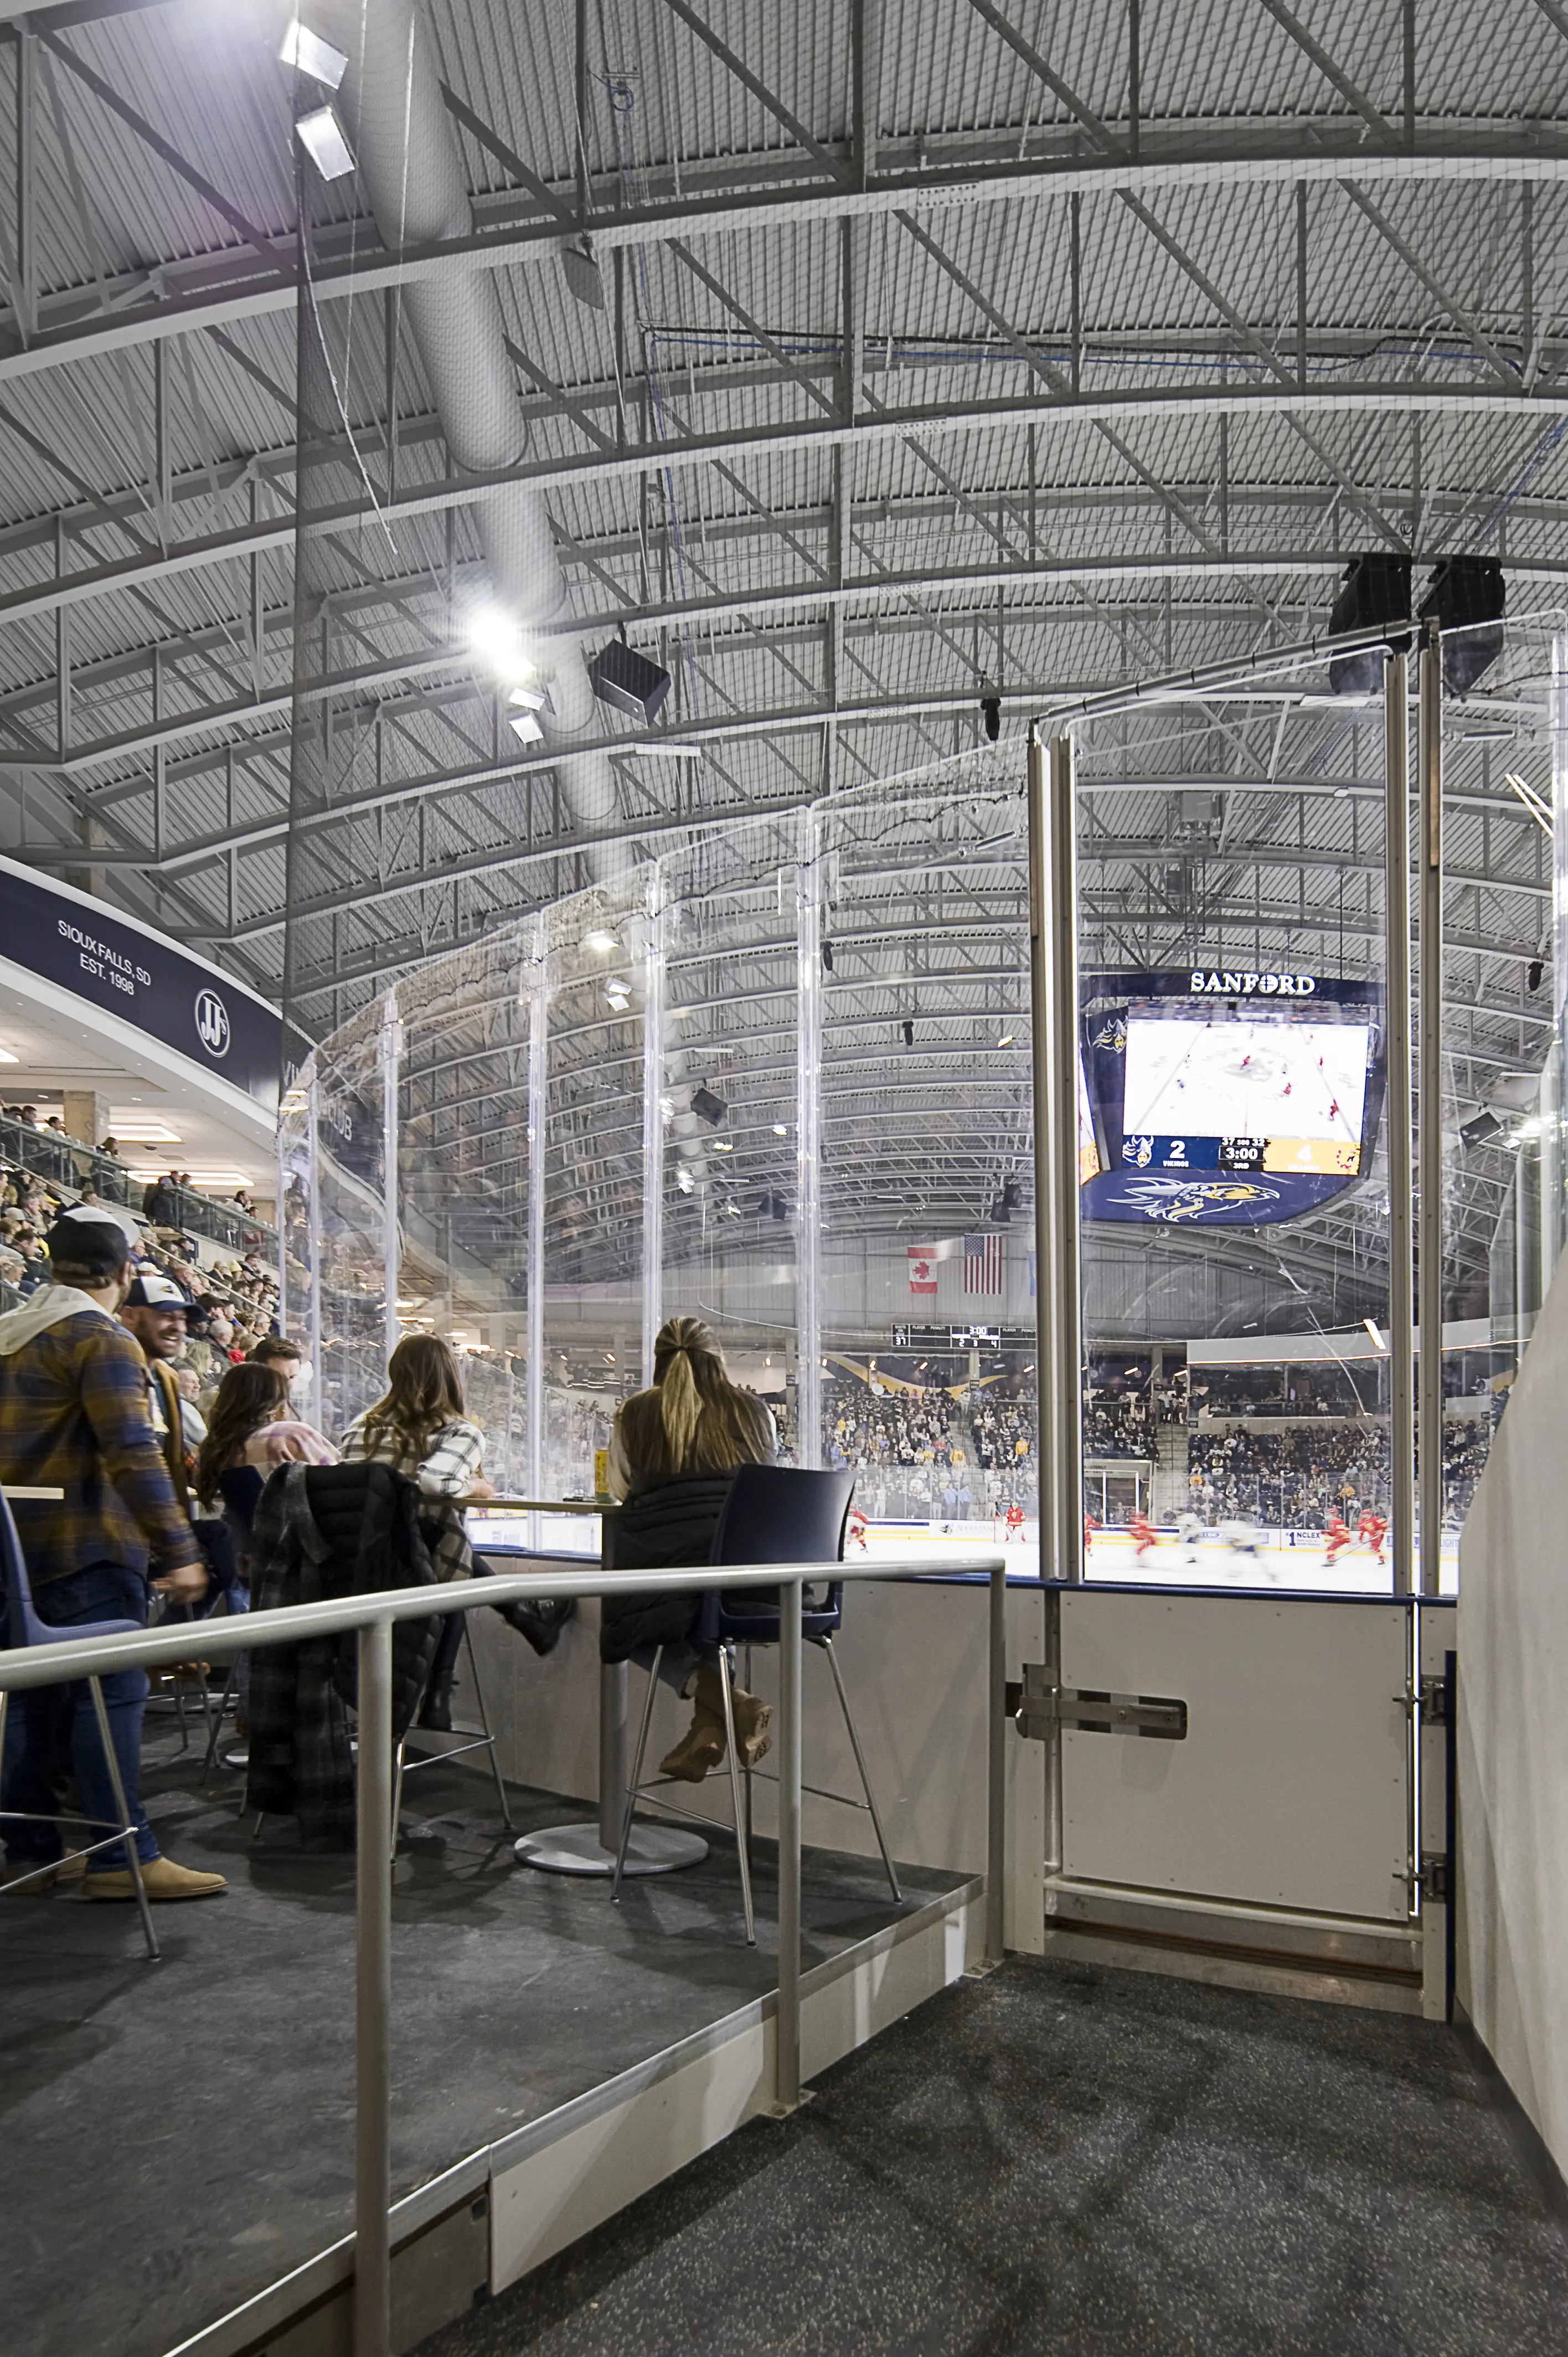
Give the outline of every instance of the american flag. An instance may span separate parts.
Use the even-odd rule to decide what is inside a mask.
[[[966,1233],[963,1242],[964,1267],[964,1295],[971,1297],[1000,1296],[1003,1286],[1002,1236],[997,1233]]]

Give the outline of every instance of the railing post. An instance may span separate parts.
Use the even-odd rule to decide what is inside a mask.
[[[400,1277],[401,1237],[399,1190],[399,1081],[403,1034],[395,989],[386,993],[379,1043],[382,1097],[382,1210],[383,1351],[389,1361],[402,1333],[397,1309]]]
[[[780,1585],[778,1863],[778,1992],[775,2053],[775,2107],[779,2114],[795,2110],[800,2102],[800,2071],[801,1659],[802,1583],[798,1579]]]
[[[354,2357],[387,2357],[391,2345],[390,2251],[390,2061],[392,1726],[392,1630],[391,1620],[378,1620],[360,1629],[358,1697],[356,1974],[356,2111]]]
[[[1005,1707],[1006,1662],[1006,1571],[1004,1560],[993,1564],[989,1581],[989,1631],[987,1695],[987,1853],[985,1963],[989,1967],[1001,1964],[1005,1952],[1006,1799],[1006,1728]]]

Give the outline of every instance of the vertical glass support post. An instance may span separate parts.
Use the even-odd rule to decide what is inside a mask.
[[[797,1184],[796,1231],[797,1414],[796,1462],[811,1469],[821,1464],[821,1074],[822,1011],[820,827],[816,813],[808,808],[800,813],[797,869]]]
[[[400,1288],[401,1226],[399,1212],[399,1084],[403,1031],[395,989],[386,993],[380,1040],[382,1088],[382,1246],[384,1295],[383,1347],[388,1361],[401,1337],[396,1301]]]
[[[1027,750],[1026,802],[1028,833],[1033,1164],[1034,1184],[1035,1318],[1036,1332],[1036,1456],[1042,1576],[1055,1576],[1054,1518],[1058,1485],[1056,1454],[1058,1423],[1055,1406],[1055,1244],[1052,1215],[1055,1189],[1051,1139],[1051,1007],[1047,756],[1044,743],[1031,724]]]
[[[1428,622],[1418,655],[1418,816],[1420,834],[1420,889],[1419,1172],[1417,1258],[1419,1360],[1418,1372],[1419,1592],[1427,1597],[1440,1593],[1444,1493],[1443,1270],[1444,1266],[1443,1141],[1444,1055],[1443,996],[1443,710],[1440,637],[1436,622]]]
[[[643,1256],[641,1298],[641,1380],[645,1388],[653,1384],[656,1338],[661,1322],[664,1190],[663,1093],[666,1017],[666,958],[661,865],[655,861],[647,886],[647,936],[643,1023]]]
[[[1050,1523],[1054,1577],[1077,1583],[1083,1577],[1081,1410],[1081,1337],[1079,1133],[1079,996],[1077,931],[1075,759],[1072,737],[1066,733],[1051,737],[1042,835],[1045,867],[1042,914],[1046,931],[1047,1086],[1046,1110],[1049,1136],[1051,1268],[1038,1271],[1036,1283],[1049,1287],[1047,1394],[1050,1400],[1052,1499]]]
[[[1553,1029],[1549,1060],[1552,1084],[1543,1106],[1549,1124],[1543,1135],[1542,1174],[1542,1287],[1545,1292],[1557,1261],[1568,1247],[1568,1162],[1563,1130],[1568,1112],[1568,1027],[1563,1011],[1568,1005],[1568,631],[1555,634],[1552,646],[1549,720],[1552,770],[1553,869],[1552,984]]]
[[[325,1372],[322,1357],[322,1298],[325,1256],[325,1245],[322,1231],[319,1151],[319,1081],[315,1061],[311,1059],[306,1087],[306,1139],[308,1222],[307,1268],[309,1283],[307,1327],[312,1405],[317,1423],[325,1423]]]
[[[543,1487],[544,1386],[543,1351],[547,1070],[549,1000],[546,932],[543,917],[537,920],[527,982],[530,1016],[528,1077],[528,1258],[526,1308],[526,1463],[530,1497],[540,1498]],[[541,1542],[535,1516],[531,1544],[537,1547]]]
[[[290,1332],[293,1306],[288,1273],[288,1239],[286,1211],[288,1170],[286,1166],[285,1103],[294,1092],[281,1088],[274,1145],[275,1193],[274,1198],[274,1225],[278,1240],[278,1299],[277,1320],[279,1333],[286,1334]]]
[[[1393,1593],[1407,1596],[1414,1591],[1413,1533],[1415,1431],[1412,1235],[1412,1128],[1408,690],[1407,658],[1402,651],[1391,653],[1385,663],[1385,930],[1389,1216],[1390,1483]]]

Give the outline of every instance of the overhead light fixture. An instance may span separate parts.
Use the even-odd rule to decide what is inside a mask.
[[[1462,1144],[1467,1148],[1475,1148],[1492,1142],[1503,1135],[1503,1125],[1491,1111],[1484,1110],[1461,1125],[1458,1133]]]
[[[624,983],[615,980],[607,986],[606,996],[607,1003],[614,1011],[624,1014],[631,1005],[629,990]]]
[[[295,125],[297,137],[324,180],[330,182],[355,171],[355,159],[334,109],[328,104],[299,119]]]
[[[717,1153],[733,1153],[734,1146],[732,1142],[724,1140],[714,1140],[712,1150]]]
[[[509,715],[509,724],[513,733],[521,744],[527,745],[543,742],[544,734],[542,726],[533,711],[526,710]]]
[[[1362,1322],[1374,1345],[1380,1353],[1387,1354],[1389,1345],[1387,1340],[1370,1317],[1366,1317]]]
[[[124,1120],[115,1120],[112,1111],[108,1128],[117,1142],[147,1146],[182,1144],[183,1136],[166,1123],[155,1118],[133,1116]]]
[[[0,1064],[19,1064],[20,1059],[10,1050],[0,1047]]]
[[[585,946],[590,950],[601,954],[612,952],[620,946],[617,935],[607,928],[601,926],[591,930],[585,937]]]
[[[706,759],[706,750],[703,747],[671,741],[628,745],[625,752],[638,758],[671,759],[696,762]],[[618,746],[616,749],[618,753],[622,748]]]
[[[607,307],[601,273],[585,237],[581,243],[568,243],[560,249],[563,270],[569,290],[576,300],[586,307],[604,311]]]
[[[1015,1044],[1015,1035],[1011,1033],[1006,1033],[996,1043],[998,1049],[1006,1049]]]
[[[474,654],[509,683],[532,684],[535,669],[524,643],[520,624],[514,617],[494,602],[483,602],[475,606],[466,617],[465,637]]]
[[[342,81],[349,61],[347,56],[295,18],[287,27],[279,53],[280,61],[299,70],[335,91]]]
[[[543,686],[532,683],[519,683],[511,686],[508,693],[508,703],[512,706],[536,713],[542,709],[547,701],[547,691]]]
[[[684,1194],[690,1194],[693,1191],[695,1181],[692,1173],[688,1168],[682,1168],[677,1170],[676,1180],[678,1190]]]
[[[788,1135],[788,1125],[783,1123],[774,1123],[772,1126],[773,1134],[778,1136],[783,1137]]]

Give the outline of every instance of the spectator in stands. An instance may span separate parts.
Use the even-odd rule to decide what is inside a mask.
[[[196,1489],[205,1512],[222,1512],[220,1475],[245,1465],[268,1474],[279,1465],[295,1461],[320,1465],[338,1462],[338,1452],[314,1426],[291,1419],[286,1384],[279,1368],[253,1361],[230,1367],[221,1379],[197,1462]]]
[[[177,1491],[186,1492],[205,1427],[199,1413],[183,1400],[170,1363],[182,1355],[186,1346],[187,1298],[171,1279],[154,1271],[143,1271],[134,1277],[119,1313],[122,1324],[136,1338],[147,1364],[148,1417],[166,1454]]]
[[[342,1458],[386,1463],[413,1481],[421,1493],[420,1519],[438,1579],[471,1577],[476,1567],[462,1512],[463,1502],[490,1500],[498,1494],[482,1471],[484,1435],[467,1415],[460,1370],[449,1345],[434,1335],[407,1335],[397,1344],[388,1364],[388,1391],[343,1435]],[[442,1637],[421,1712],[421,1725],[441,1730],[450,1728],[450,1694],[462,1632],[462,1616],[455,1613],[444,1617]],[[520,1602],[493,1608],[542,1655],[553,1650],[575,1608],[575,1598]]]
[[[141,1206],[142,1216],[154,1226],[161,1228],[170,1225],[176,1218],[176,1205],[172,1189],[172,1174],[167,1178],[161,1175],[155,1178],[145,1189]]]
[[[112,1135],[105,1137],[99,1148],[100,1153],[107,1157],[117,1160],[121,1158],[117,1139]]]
[[[40,1618],[62,1629],[111,1617],[145,1622],[149,1583],[172,1601],[200,1601],[209,1582],[200,1552],[147,1419],[146,1370],[141,1351],[114,1316],[135,1275],[126,1232],[109,1217],[65,1213],[49,1231],[50,1285],[0,1320],[0,1481],[59,1489],[59,1501],[17,1499],[15,1510]],[[112,1741],[148,1897],[158,1900],[206,1897],[225,1889],[223,1877],[192,1872],[162,1857],[140,1799],[140,1737],[148,1679],[141,1670],[119,1670],[102,1677]],[[5,1788],[13,1806],[45,1817],[58,1810],[53,1781],[61,1689],[32,1689],[14,1697],[6,1734]],[[89,1688],[68,1686],[71,1760],[80,1804],[101,1825],[120,1821]],[[5,1827],[8,1859],[24,1871],[51,1865],[63,1850],[58,1826],[15,1820]],[[82,1889],[92,1899],[128,1900],[134,1896],[132,1874],[99,1856],[88,1860]]]
[[[614,1568],[650,1570],[704,1563],[733,1474],[741,1464],[775,1462],[778,1448],[772,1417],[757,1395],[731,1383],[718,1340],[704,1322],[679,1317],[665,1322],[655,1339],[653,1385],[624,1402],[616,1413],[609,1466],[610,1491],[626,1503],[614,1523]],[[609,1663],[633,1658],[649,1667],[661,1646],[660,1676],[696,1705],[692,1726],[661,1763],[660,1773],[682,1781],[701,1781],[724,1758],[726,1741],[721,1682],[715,1663],[700,1656],[689,1637],[698,1601],[690,1592],[605,1598],[601,1612],[601,1658]],[[771,1706],[737,1686],[731,1688],[737,1747],[749,1767],[768,1749]]]
[[[299,1385],[304,1367],[304,1353],[299,1344],[286,1336],[263,1333],[252,1345],[248,1354],[251,1361],[274,1366],[281,1374],[292,1397]]]

